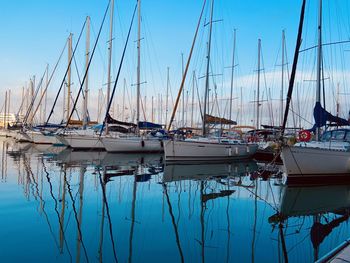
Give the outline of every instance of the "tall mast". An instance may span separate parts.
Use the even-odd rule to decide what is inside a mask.
[[[319,0],[319,11],[318,30],[318,38],[317,57],[317,77],[316,96],[316,103],[320,103],[321,99],[320,97],[321,91],[321,74],[322,54],[322,0]],[[318,141],[320,138],[320,127],[317,127],[316,130],[316,140]],[[320,116],[317,117],[320,118]]]
[[[258,75],[257,92],[256,109],[256,129],[259,129],[260,124],[259,121],[260,116],[259,115],[260,111],[259,107],[260,101],[260,75],[261,67],[260,63],[261,51],[261,39],[258,39]]]
[[[195,127],[193,125],[194,109],[194,101],[195,85],[195,71],[193,71],[193,77],[192,90],[192,94],[191,109],[191,128]]]
[[[69,36],[68,41],[68,61],[69,65],[67,79],[67,107],[66,118],[67,122],[69,121],[70,109],[70,105],[71,87],[71,63],[70,63],[72,59],[72,32]]]
[[[11,91],[9,88],[8,95],[8,115],[10,115],[10,111],[11,97]]]
[[[124,114],[125,116],[125,97],[126,83],[126,79],[124,78],[123,93],[122,109],[122,121],[125,121]]]
[[[30,98],[31,100],[29,101],[33,101],[34,97],[34,93],[35,81],[35,76],[33,76],[33,78],[31,82],[30,94]],[[32,128],[33,124],[33,110],[30,104],[29,103],[30,111],[30,125]]]
[[[20,115],[23,116],[24,106],[25,98],[24,93],[25,95],[25,89],[23,85],[22,90],[22,100],[21,98],[22,104],[21,102],[22,106],[20,110]]]
[[[206,134],[206,117],[207,107],[209,92],[209,74],[210,58],[211,44],[212,30],[213,18],[214,0],[212,0],[211,3],[211,11],[209,29],[208,49],[207,58],[206,78],[205,93],[204,101],[203,120],[203,124],[202,131],[204,137]]]
[[[47,64],[46,75],[46,84],[45,86],[46,88],[44,92],[45,92],[44,105],[43,112],[43,116],[42,123],[45,123],[46,116],[47,102],[47,94],[46,90],[49,84],[49,64]]]
[[[85,89],[84,93],[85,97],[83,107],[83,129],[87,129],[86,128],[88,121],[87,115],[88,97],[88,69],[90,57],[90,18],[88,15],[87,19],[86,28],[86,55],[85,68],[86,74],[85,85]]]
[[[109,45],[108,50],[109,48],[108,67],[108,71],[107,94],[107,111],[108,109],[108,103],[110,99],[110,95],[111,77],[111,70],[112,54],[112,50],[113,32],[113,26],[114,8],[114,0],[111,0],[110,19],[110,24],[109,41]],[[108,134],[108,122],[106,125],[106,134]]]
[[[4,112],[3,125],[4,129],[7,128],[6,123],[6,119],[7,119],[6,115],[7,111],[7,91],[6,89],[5,95],[5,99]]]
[[[281,86],[281,106],[280,110],[281,118],[281,126],[283,122],[283,113],[284,105],[283,101],[284,91],[284,70],[285,60],[284,62],[285,56],[285,32],[283,29],[282,34],[282,62],[281,67],[282,65]]]
[[[231,119],[232,121],[232,111],[233,93],[233,79],[234,75],[235,59],[236,41],[236,29],[234,29],[233,49],[232,61],[231,74],[231,81],[230,98],[229,116],[230,121]]]
[[[169,89],[169,67],[167,67],[167,81],[166,96],[166,101],[165,105],[166,103],[165,118],[165,122],[167,125],[168,117],[168,105]]]
[[[137,47],[137,113],[136,117],[137,129],[137,133],[139,133],[139,129],[140,113],[140,62],[140,52],[141,46],[140,48],[141,34],[141,0],[138,0],[138,28]]]
[[[152,95],[151,100],[151,121],[154,122],[154,98]]]
[[[184,119],[185,111],[185,92],[182,92],[182,127],[186,126],[185,125],[185,117]],[[182,70],[182,78],[184,75],[184,62],[183,53],[181,53]]]

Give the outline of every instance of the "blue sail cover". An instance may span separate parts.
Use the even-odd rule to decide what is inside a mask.
[[[142,129],[162,129],[162,125],[149,122],[139,122],[139,128]]]
[[[309,130],[311,131],[315,131],[317,127],[321,127],[326,125],[327,121],[334,123],[335,123],[339,126],[345,126],[349,125],[349,121],[339,117],[337,117],[328,112],[321,106],[320,102],[316,102],[313,115],[314,115],[315,122],[314,126]]]

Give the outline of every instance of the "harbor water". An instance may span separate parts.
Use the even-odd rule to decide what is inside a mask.
[[[277,167],[273,167],[251,160],[229,163],[165,164],[162,155],[112,154],[104,152],[77,152],[59,147],[17,143],[3,138],[0,142],[1,177],[0,188],[0,262],[293,262],[312,262],[326,254],[350,236],[349,218],[350,198],[350,185],[306,187],[292,187],[284,185],[284,177]]]

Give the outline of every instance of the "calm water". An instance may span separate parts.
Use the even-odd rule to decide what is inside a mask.
[[[129,155],[77,152],[46,146],[39,147],[2,140],[0,144],[1,175],[0,192],[0,262],[240,262],[285,262],[286,256],[290,262],[310,262],[330,251],[350,236],[348,217],[350,186],[291,188],[283,186],[279,178],[264,180],[257,175],[258,166],[254,161],[228,164],[176,165],[163,165],[162,155]]]

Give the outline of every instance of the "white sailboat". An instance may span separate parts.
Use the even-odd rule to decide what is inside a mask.
[[[141,48],[141,0],[138,0],[137,4],[138,12],[138,29],[137,52],[138,56],[137,71],[137,107],[136,118],[137,126],[135,135],[130,135],[108,134],[108,123],[107,126],[107,135],[102,138],[102,142],[108,153],[109,152],[122,152],[126,153],[128,152],[133,153],[137,152],[142,153],[148,153],[163,152],[163,142],[161,138],[149,136],[148,135],[144,136],[140,135],[140,128],[139,124],[140,120],[140,78],[141,54],[140,56]],[[108,108],[107,113],[108,115]]]
[[[36,144],[60,144],[60,142],[53,133],[41,131],[42,130],[27,130],[29,131],[19,133],[19,134],[16,138],[18,137],[19,140],[27,138],[29,138],[30,141]]]
[[[340,125],[348,125],[349,121],[333,116],[324,110],[321,105],[321,85],[322,55],[322,0],[319,0],[319,13],[317,63],[317,76],[316,99],[316,104],[314,109],[315,123],[315,130],[316,140],[314,141],[296,143],[294,146],[284,146],[282,150],[281,156],[283,160],[285,171],[287,174],[287,182],[291,183],[296,181],[305,180],[322,180],[329,179],[333,180],[346,178],[350,179],[350,134],[347,129],[337,129],[332,131],[328,131],[321,136],[320,126],[325,126],[327,120],[335,122]]]
[[[202,160],[214,161],[228,159],[241,159],[248,158],[254,155],[258,148],[258,144],[253,144],[241,143],[240,141],[219,137],[208,137],[207,116],[207,103],[209,94],[209,73],[211,49],[212,26],[213,20],[213,15],[214,1],[211,1],[211,10],[209,26],[209,33],[206,70],[206,79],[203,116],[203,137],[193,138],[181,140],[170,140],[165,142],[164,152],[166,161],[204,161]],[[181,94],[187,72],[198,30],[199,22],[193,42],[191,50],[181,85],[179,95]],[[178,101],[177,101],[170,121],[169,128],[170,129],[175,113]],[[199,21],[201,20],[203,12],[204,5],[202,11]]]

